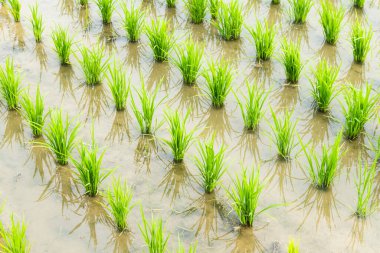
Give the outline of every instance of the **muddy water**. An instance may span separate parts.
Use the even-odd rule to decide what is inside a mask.
[[[379,239],[380,217],[378,211],[363,221],[352,216],[356,201],[355,182],[357,175],[357,158],[360,153],[370,162],[374,155],[370,145],[380,133],[374,120],[366,125],[366,135],[353,142],[344,141],[339,174],[332,188],[327,191],[319,191],[310,186],[306,176],[305,158],[297,147],[290,162],[278,161],[270,136],[270,105],[279,115],[286,109],[295,109],[294,118],[298,120],[297,131],[305,143],[310,142],[318,151],[323,143],[331,143],[342,126],[343,118],[340,103],[341,95],[334,101],[329,116],[313,111],[308,78],[311,69],[322,57],[342,66],[337,84],[343,86],[350,82],[360,87],[367,81],[373,84],[374,91],[379,92],[380,87],[379,44],[379,1],[367,1],[365,12],[352,9],[346,0],[344,28],[337,46],[325,45],[317,16],[317,4],[312,8],[307,25],[297,26],[291,24],[286,15],[287,3],[272,7],[268,1],[253,1],[243,2],[247,14],[246,23],[253,26],[256,17],[260,20],[266,19],[278,27],[277,42],[283,37],[301,40],[303,59],[306,63],[298,87],[286,86],[283,68],[276,59],[263,63],[254,62],[255,49],[245,29],[239,42],[222,42],[208,20],[202,25],[189,24],[182,2],[178,4],[177,9],[167,10],[163,2],[143,2],[143,8],[148,12],[148,20],[157,16],[170,18],[179,42],[189,33],[206,47],[204,60],[226,58],[235,69],[234,89],[237,93],[244,92],[244,80],[255,81],[270,93],[266,106],[266,113],[258,131],[254,133],[244,132],[239,109],[233,95],[229,95],[225,108],[213,110],[202,92],[204,81],[200,78],[197,86],[191,87],[182,86],[180,73],[170,63],[155,63],[145,35],[138,44],[129,44],[122,29],[119,15],[115,15],[112,26],[103,26],[94,3],[87,9],[78,8],[74,0],[40,1],[46,26],[42,44],[35,45],[28,20],[29,15],[27,7],[32,1],[23,1],[22,22],[15,24],[5,7],[0,6],[0,57],[2,65],[7,54],[12,56],[23,75],[23,85],[33,92],[39,83],[49,108],[59,107],[82,123],[80,138],[88,140],[90,126],[94,123],[96,140],[108,149],[103,163],[106,168],[116,168],[114,176],[126,179],[135,191],[134,200],[144,206],[145,213],[164,217],[167,230],[171,235],[170,248],[175,247],[179,233],[185,245],[198,240],[198,252],[285,252],[288,239],[292,237],[300,241],[302,252],[377,252],[380,245]],[[57,166],[49,152],[33,143],[31,131],[17,112],[7,112],[4,104],[1,108],[0,179],[1,199],[6,201],[5,217],[12,211],[25,218],[33,252],[141,252],[146,250],[137,225],[142,221],[139,208],[134,209],[129,218],[131,232],[120,235],[113,230],[101,197],[90,199],[83,196],[83,188],[76,182],[73,168]],[[228,147],[228,173],[222,178],[226,187],[231,183],[230,175],[240,171],[242,166],[256,167],[260,164],[263,179],[267,178],[268,184],[260,200],[260,209],[277,202],[289,205],[273,209],[258,217],[252,229],[239,228],[236,216],[231,211],[223,188],[211,195],[204,194],[197,182],[199,178],[193,163],[194,144],[190,149],[183,165],[171,165],[171,155],[160,139],[168,137],[165,123],[156,133],[157,138],[141,137],[131,110],[115,112],[109,91],[105,84],[94,87],[85,87],[83,75],[74,56],[71,67],[61,67],[53,50],[49,35],[55,24],[66,25],[75,36],[78,48],[81,44],[102,43],[108,55],[115,55],[124,63],[126,71],[130,73],[133,87],[139,88],[141,72],[147,86],[152,90],[163,80],[159,90],[159,99],[164,98],[164,103],[158,108],[157,119],[161,121],[166,108],[177,108],[182,111],[191,110],[189,128],[197,127],[197,140],[204,140],[215,132],[218,145],[225,143]],[[372,24],[375,32],[371,51],[364,65],[353,64],[349,39],[350,28],[356,15]],[[379,199],[380,179],[378,175],[376,180],[375,199]],[[103,190],[109,185],[109,180],[103,184]]]

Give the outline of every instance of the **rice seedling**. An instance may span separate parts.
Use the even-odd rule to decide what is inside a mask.
[[[183,82],[188,85],[194,84],[199,74],[200,69],[201,65],[201,61],[204,51],[203,47],[198,45],[190,38],[184,42],[183,46],[178,48],[175,50],[176,58],[173,58],[174,65],[179,69],[183,77]]]
[[[292,239],[293,240],[290,240],[288,244],[287,251],[289,253],[299,253],[299,244],[297,243]]]
[[[280,60],[284,66],[286,75],[287,81],[293,84],[298,82],[301,72],[303,68],[303,64],[301,59],[301,55],[300,51],[301,51],[300,41],[294,42],[289,41],[286,39],[284,39],[281,45],[282,53],[280,57]]]
[[[335,96],[336,89],[334,85],[336,79],[339,73],[340,66],[333,66],[329,64],[326,60],[322,60],[316,67],[314,71],[313,69],[314,80],[310,80],[312,87],[312,95],[316,104],[317,109],[321,112],[325,112],[329,110],[329,106],[332,100]]]
[[[326,42],[330,44],[335,44],[337,41],[341,30],[341,26],[344,16],[344,10],[342,6],[338,7],[334,6],[335,5],[331,2],[327,0],[323,0],[321,3],[321,9],[319,12],[320,17],[320,21],[322,25],[325,38]]]
[[[151,253],[165,253],[167,250],[167,244],[169,237],[169,235],[165,235],[165,230],[163,226],[163,223],[161,218],[154,218],[152,215],[152,218],[150,222],[147,221],[144,214],[142,210],[141,211],[142,220],[143,224],[138,226],[142,234],[144,240],[148,248],[148,252]]]
[[[19,0],[8,0],[9,8],[10,6],[10,11],[13,17],[15,22],[19,22],[20,20],[20,18],[21,4]]]
[[[220,2],[219,8],[217,12],[217,20],[213,23],[220,35],[223,39],[228,41],[235,40],[239,38],[241,33],[244,20],[242,11],[242,7],[238,0],[233,0],[228,3]]]
[[[42,19],[42,15],[39,11],[39,6],[37,2],[34,6],[30,6],[31,16],[30,23],[31,21],[34,36],[37,43],[41,41],[42,37],[42,32],[43,34],[44,28]]]
[[[233,181],[233,186],[227,190],[227,194],[229,198],[232,202],[232,208],[236,213],[238,217],[241,224],[245,226],[252,226],[253,222],[255,218],[259,213],[255,212],[258,206],[258,201],[264,187],[264,183],[260,179],[260,168],[255,169],[254,168],[250,174],[245,167],[240,178],[238,173]]]
[[[79,128],[79,124],[74,124],[73,120],[69,120],[67,115],[63,118],[61,110],[55,110],[50,112],[50,121],[47,125],[47,127],[44,131],[44,135],[46,136],[47,142],[45,145],[55,154],[57,163],[61,165],[65,165],[68,163],[68,159],[71,153],[75,146],[76,142],[76,138]]]
[[[218,11],[220,7],[221,3],[221,0],[209,0],[209,8],[212,19],[216,19],[217,17]]]
[[[360,9],[364,7],[365,1],[366,0],[353,0],[354,5],[356,8],[360,8]]]
[[[38,137],[42,135],[42,130],[44,126],[45,119],[44,110],[44,101],[42,95],[41,95],[39,86],[38,85],[36,93],[35,100],[33,103],[32,99],[29,94],[25,93],[22,94],[21,105],[23,109],[25,118],[26,118],[29,124],[32,131],[34,137]]]
[[[28,239],[27,241],[26,232],[26,225],[23,220],[19,221],[15,220],[14,216],[12,213],[10,217],[11,222],[9,228],[5,229],[6,228],[2,228],[0,231],[0,235],[2,239],[2,242],[0,243],[0,247],[2,250],[2,252],[9,253],[29,253],[30,251],[30,245]]]
[[[217,65],[215,62],[209,62],[207,71],[203,72],[202,76],[206,79],[206,87],[205,92],[207,96],[211,99],[212,104],[215,108],[219,108],[223,106],[227,96],[230,93],[232,80],[233,78],[232,71],[227,62],[223,60],[220,60]]]
[[[55,48],[55,50],[59,58],[62,65],[65,65],[70,64],[70,58],[71,50],[73,43],[73,38],[69,35],[67,30],[62,28],[61,26],[57,26],[52,32],[52,38]]]
[[[274,5],[280,4],[280,0],[273,0],[270,2]]]
[[[167,6],[169,8],[175,8],[176,4],[176,0],[166,0]]]
[[[156,103],[156,99],[158,92],[158,85],[152,94],[148,94],[142,76],[141,78],[141,90],[137,92],[138,99],[141,105],[141,109],[138,108],[134,100],[134,96],[131,96],[131,103],[134,114],[137,120],[140,127],[141,134],[152,134],[154,130],[153,121],[154,114],[157,107],[161,102]]]
[[[300,141],[303,150],[307,159],[308,163],[308,173],[311,180],[313,184],[320,189],[325,189],[329,188],[333,181],[335,177],[338,166],[341,146],[342,132],[340,132],[336,138],[333,145],[329,147],[323,144],[322,151],[322,156],[319,158],[313,148],[311,149],[306,149],[306,146]]]
[[[78,179],[85,189],[85,194],[91,197],[95,197],[98,193],[100,184],[109,176],[112,171],[103,172],[102,162],[105,154],[105,150],[101,151],[95,141],[94,132],[92,128],[91,144],[88,145],[82,142],[78,148],[79,159],[72,158],[73,165],[76,167],[78,174]]]
[[[186,0],[185,3],[186,8],[189,15],[192,23],[197,24],[202,23],[206,15],[206,11],[208,2],[208,0]]]
[[[104,60],[105,54],[103,48],[98,46],[91,48],[85,47],[80,48],[80,52],[82,57],[83,58],[78,60],[82,68],[82,70],[85,76],[85,80],[87,85],[94,85],[99,84],[102,80],[103,74],[107,68],[108,64],[108,60]]]
[[[102,20],[104,24],[108,24],[111,23],[112,17],[112,15],[115,9],[116,5],[116,0],[95,0],[95,2],[98,7],[102,17]]]
[[[173,35],[170,31],[169,33],[168,20],[159,18],[156,20],[152,20],[150,26],[146,26],[146,33],[148,37],[150,44],[149,44],[154,54],[154,59],[159,62],[166,61],[168,60],[169,53],[174,44],[174,39]]]
[[[235,95],[237,101],[239,105],[244,123],[245,128],[248,130],[255,130],[258,126],[261,119],[264,114],[263,107],[268,95],[264,90],[259,88],[257,84],[250,85],[250,84],[247,80],[246,85],[247,91],[246,96],[243,92],[241,95],[244,99],[242,99]]]
[[[307,17],[310,10],[313,5],[313,1],[311,0],[289,0],[290,8],[290,10],[289,11],[293,21],[296,24],[301,24],[305,23]]]
[[[114,221],[115,227],[121,232],[128,228],[127,218],[133,207],[132,202],[133,192],[131,188],[127,186],[126,182],[122,183],[119,179],[114,179],[112,183],[112,188],[109,188],[107,192],[107,198],[109,205],[108,209],[112,216]]]
[[[130,79],[128,82],[127,80],[125,72],[124,73],[122,64],[117,64],[115,60],[113,64],[113,65],[108,67],[109,71],[109,75],[107,75],[109,89],[110,89],[112,94],[116,109],[116,110],[120,111],[121,110],[125,110],[128,97],[130,90]]]
[[[370,167],[368,164],[362,164],[360,157],[359,158],[359,167],[360,167],[358,179],[355,182],[357,193],[357,203],[356,210],[355,214],[359,217],[363,218],[369,215],[375,211],[375,208],[378,203],[375,205],[371,205],[371,201],[373,194],[373,185],[375,180],[376,174],[376,159]]]
[[[373,35],[372,27],[366,28],[358,21],[357,19],[353,26],[351,34],[351,42],[353,50],[353,55],[355,62],[361,63],[365,61],[367,55],[370,49],[370,46]]]
[[[122,4],[121,6],[124,14],[123,21],[122,19],[124,30],[126,31],[128,40],[131,42],[137,42],[140,38],[143,31],[145,20],[145,12],[140,8],[142,7],[137,7],[132,3],[128,9],[127,4]]]
[[[21,79],[20,73],[16,71],[14,66],[13,59],[8,56],[5,61],[5,66],[0,68],[0,92],[3,98],[6,102],[9,110],[14,110],[18,108],[19,104],[21,89],[20,87]]]
[[[184,253],[186,252],[185,248],[182,244],[179,238],[178,243],[178,248],[176,252],[177,253]],[[197,244],[195,243],[196,244],[191,244],[189,247],[189,248],[187,252],[190,253],[196,253],[197,249]]]
[[[372,96],[371,93],[372,86],[366,83],[366,87],[361,89],[357,89],[353,86],[349,86],[345,91],[344,98],[346,105],[347,106],[343,106],[343,111],[345,119],[344,131],[346,138],[351,140],[356,139],[363,130],[366,123],[369,120],[374,116],[376,104],[379,96],[377,95]]]
[[[182,162],[184,158],[186,152],[192,140],[193,135],[195,130],[188,132],[186,130],[186,123],[190,113],[186,113],[185,117],[182,119],[178,111],[173,112],[165,114],[166,119],[169,124],[169,130],[171,138],[170,140],[164,140],[164,142],[171,148],[174,159],[174,162]]]
[[[270,27],[266,21],[263,23],[257,20],[256,23],[256,27],[254,28],[248,28],[248,30],[252,37],[255,43],[256,53],[256,59],[259,60],[266,60],[270,59],[273,54],[275,45],[274,40],[276,32],[276,30],[274,26]]]
[[[83,6],[87,6],[88,4],[88,0],[79,0],[80,5]]]
[[[195,157],[195,163],[201,175],[202,185],[206,193],[212,193],[216,187],[220,184],[221,177],[225,173],[226,169],[224,158],[226,149],[224,145],[221,146],[217,152],[215,149],[215,134],[209,141],[205,142],[199,142],[197,149],[198,149],[198,156]]]
[[[291,120],[292,114],[290,111],[285,111],[282,119],[278,118],[271,108],[272,117],[274,122],[271,126],[274,135],[273,140],[277,148],[278,153],[281,158],[285,159],[289,159],[291,154],[292,149],[295,147],[294,138],[295,132],[296,122]]]

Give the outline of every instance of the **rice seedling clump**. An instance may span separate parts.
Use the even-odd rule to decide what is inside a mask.
[[[274,5],[276,5],[280,4],[280,0],[273,0],[270,2]]]
[[[366,0],[353,0],[354,6],[361,9],[362,8],[364,7],[365,1]]]
[[[7,228],[1,227],[0,231],[0,235],[2,239],[2,242],[0,243],[0,247],[2,250],[2,252],[11,253],[29,253],[30,251],[30,244],[26,236],[26,225],[24,221],[23,220],[19,221],[15,219],[13,214],[11,214],[10,218],[11,222],[9,228]]]
[[[323,0],[321,3],[321,9],[319,12],[320,17],[320,21],[322,25],[323,31],[325,38],[326,42],[334,45],[337,41],[338,40],[341,29],[341,25],[344,17],[344,9],[340,6],[341,7],[336,7],[333,3],[327,0]]]
[[[290,8],[290,14],[292,19],[295,24],[301,24],[305,23],[307,17],[310,10],[313,5],[313,1],[311,0],[289,0]]]
[[[32,26],[34,37],[36,42],[40,42],[42,38],[42,34],[44,30],[43,22],[42,19],[42,15],[39,11],[39,7],[37,3],[35,5],[30,7],[31,14],[32,16],[30,20]]]
[[[166,0],[167,7],[170,8],[175,8],[176,4],[176,0]]]
[[[289,253],[299,253],[299,244],[297,244],[293,239],[291,240],[290,240],[288,244],[287,251]]]
[[[357,19],[353,26],[351,34],[351,42],[353,50],[353,55],[355,62],[361,63],[365,61],[367,55],[370,49],[371,40],[373,36],[373,34],[372,27],[366,28],[358,21]]]
[[[272,115],[274,123],[271,126],[273,133],[273,140],[277,148],[278,155],[283,159],[290,159],[291,152],[295,145],[294,140],[296,122],[291,119],[292,115],[291,111],[286,110],[281,120],[277,115],[271,110]]]
[[[378,203],[375,205],[371,205],[371,201],[373,198],[373,186],[375,181],[376,173],[376,159],[372,165],[368,166],[365,162],[363,165],[360,158],[359,161],[359,174],[358,178],[355,182],[357,194],[357,203],[356,210],[355,214],[359,217],[363,218],[369,215],[375,211],[375,208]]]
[[[14,66],[13,59],[8,56],[5,61],[5,66],[0,68],[0,92],[3,98],[6,102],[7,106],[9,110],[14,110],[18,108],[19,104],[21,90],[20,86],[21,82],[21,78],[20,73],[16,71]]]
[[[108,24],[111,23],[112,17],[112,15],[115,9],[116,5],[116,0],[95,0],[96,5],[97,5],[102,17],[102,20],[104,24]]]
[[[209,0],[209,8],[212,19],[216,19],[217,17],[218,11],[220,7],[221,3],[221,0]]]
[[[197,24],[202,23],[206,15],[206,12],[208,0],[186,0],[185,3],[186,8],[189,15],[192,23]]]
[[[273,54],[275,45],[275,40],[274,42],[276,31],[275,27],[273,26],[270,27],[266,21],[264,22],[263,23],[257,20],[256,23],[256,27],[254,28],[249,28],[248,30],[252,37],[254,41],[256,50],[256,59],[259,60],[269,60]]]
[[[238,0],[232,0],[231,2],[227,3],[221,1],[217,14],[216,20],[214,24],[220,35],[223,39],[228,41],[231,40],[235,40],[239,38],[241,33],[244,19],[242,11],[242,7]]]
[[[55,48],[55,50],[59,58],[62,65],[70,64],[70,59],[71,49],[73,44],[73,40],[68,33],[68,31],[64,29],[60,26],[57,26],[52,32],[52,38]]]
[[[141,211],[142,215],[142,225],[139,225],[139,228],[142,234],[144,240],[148,248],[148,252],[151,253],[163,253],[167,252],[167,244],[169,237],[168,235],[165,235],[165,232],[162,220],[161,218],[154,218],[152,215],[152,218],[150,222],[147,221],[144,215],[143,211]]]
[[[15,22],[19,22],[20,20],[21,4],[19,0],[7,0],[9,5],[10,11],[13,17]]]
[[[128,8],[127,4],[121,4],[124,16],[123,17],[123,27],[127,34],[127,37],[130,42],[137,42],[140,38],[143,31],[145,19],[145,13],[141,8],[141,6],[137,7],[132,3],[129,8]]]
[[[128,97],[130,90],[130,81],[127,81],[126,75],[124,71],[123,70],[123,65],[121,64],[117,64],[115,60],[113,64],[113,65],[108,68],[109,69],[107,77],[108,81],[108,85],[112,95],[115,104],[116,110],[124,110],[126,107]]]
[[[303,68],[303,64],[301,58],[301,50],[300,41],[294,42],[289,41],[285,39],[284,39],[281,46],[282,51],[281,58],[280,58],[285,70],[287,81],[293,84],[298,82],[301,72]]]
[[[25,93],[22,94],[21,104],[24,112],[25,117],[27,120],[29,124],[32,131],[34,137],[38,137],[42,135],[42,131],[44,126],[45,119],[44,110],[44,102],[42,96],[40,92],[40,88],[38,86],[36,93],[35,100],[33,103],[32,99],[29,94]]]
[[[97,85],[102,81],[103,75],[108,66],[107,62],[109,61],[104,59],[105,55],[103,48],[98,46],[91,48],[85,47],[80,48],[81,58],[79,62],[82,68],[82,70],[85,76],[85,80],[87,85]]]
[[[156,20],[152,20],[150,26],[146,26],[146,33],[149,40],[149,44],[152,50],[154,55],[154,59],[159,62],[166,61],[168,60],[170,50],[171,50],[174,44],[174,39],[173,34],[169,31],[168,20],[160,18]]]
[[[79,4],[82,6],[87,6],[88,4],[88,0],[79,0]]]

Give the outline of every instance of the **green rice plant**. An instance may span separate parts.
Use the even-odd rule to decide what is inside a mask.
[[[79,0],[80,5],[83,6],[87,6],[88,4],[88,0]]]
[[[15,22],[19,22],[20,20],[20,18],[21,4],[19,0],[8,0],[9,8],[10,6],[10,11],[13,17]]]
[[[344,99],[347,106],[343,106],[343,111],[345,119],[344,132],[347,139],[351,140],[356,139],[363,130],[365,123],[373,117],[375,113],[375,109],[379,96],[377,95],[372,96],[371,93],[372,86],[366,83],[366,87],[361,89],[357,89],[351,85],[345,90]]]
[[[12,213],[10,217],[11,223],[8,229],[2,228],[0,231],[0,235],[2,239],[2,241],[0,244],[1,252],[8,253],[29,253],[30,251],[30,244],[26,236],[26,225],[23,220],[19,221],[15,220],[14,216]]]
[[[299,244],[297,243],[292,239],[293,240],[290,240],[288,244],[287,251],[289,253],[299,253],[300,249],[299,251]]]
[[[326,42],[334,45],[337,41],[341,30],[341,26],[344,16],[344,10],[341,6],[339,7],[334,6],[334,4],[328,0],[325,0],[321,1],[321,8],[319,12],[320,17],[320,21],[322,25],[325,38]]]
[[[177,248],[176,253],[185,253],[186,251],[184,246],[182,244],[179,238],[178,243],[178,250]],[[191,244],[189,247],[188,251],[186,252],[190,253],[196,253],[197,251],[197,244]]]
[[[311,180],[313,184],[320,189],[325,189],[329,188],[333,181],[335,177],[338,166],[341,146],[342,132],[340,132],[336,138],[334,144],[328,148],[326,145],[323,145],[322,150],[322,156],[319,158],[313,148],[307,149],[305,145],[300,141],[303,150],[307,159],[308,163],[308,173]]]
[[[174,159],[174,162],[182,162],[184,158],[186,152],[192,140],[193,135],[195,130],[188,132],[186,130],[186,123],[190,114],[186,113],[185,117],[182,119],[178,111],[169,113],[165,113],[166,120],[169,124],[169,131],[171,138],[170,140],[164,140],[164,142],[171,148]]]
[[[123,68],[122,64],[117,64],[115,60],[113,64],[113,65],[108,67],[109,71],[109,75],[107,75],[109,89],[110,89],[112,94],[116,109],[116,110],[120,111],[121,110],[125,110],[128,97],[130,90],[130,81],[127,81],[126,75],[124,71],[123,72]]]
[[[260,169],[258,168],[250,173],[244,167],[240,178],[238,173],[233,181],[233,186],[227,190],[227,194],[229,198],[232,202],[232,208],[236,213],[238,217],[241,224],[245,226],[252,226],[253,222],[255,218],[260,212],[256,212],[258,205],[258,201],[264,187],[264,183],[260,179]]]
[[[52,32],[52,38],[55,48],[55,50],[59,58],[62,65],[70,64],[70,55],[72,50],[71,50],[73,43],[73,38],[69,35],[67,30],[62,28],[61,26],[57,26]]]
[[[293,22],[297,24],[301,24],[305,23],[307,17],[310,10],[313,5],[313,1],[311,0],[289,0],[290,8],[290,10],[289,11],[292,18]]]
[[[141,78],[141,90],[137,92],[141,109],[138,108],[136,104],[133,96],[131,96],[131,103],[134,114],[138,122],[142,134],[152,134],[154,130],[153,121],[154,114],[157,107],[161,102],[156,103],[156,99],[158,92],[158,85],[152,94],[148,94],[142,76]]]
[[[223,60],[221,60],[216,63],[213,61],[208,63],[208,70],[202,74],[206,81],[206,87],[205,92],[207,96],[211,99],[212,104],[215,108],[219,108],[223,106],[227,96],[231,90],[231,85],[233,77],[232,71],[227,62]]]
[[[280,4],[280,0],[273,0],[270,2],[274,5]]]
[[[6,102],[9,110],[14,110],[18,108],[19,104],[21,90],[20,86],[21,82],[21,78],[20,73],[15,70],[13,59],[8,56],[5,61],[5,66],[0,68],[0,93],[2,97]]]
[[[278,118],[271,108],[272,117],[274,122],[271,126],[274,135],[273,140],[277,148],[278,154],[282,159],[289,159],[291,154],[292,149],[295,147],[294,138],[295,132],[296,122],[291,119],[292,114],[289,110],[285,111],[282,119]]]
[[[101,46],[97,46],[90,48],[83,46],[80,51],[82,58],[78,60],[82,68],[82,70],[85,76],[85,80],[87,85],[94,85],[99,84],[102,80],[103,74],[107,68],[108,64],[108,60],[104,60],[105,55],[104,50]]]
[[[221,0],[209,0],[209,8],[212,19],[216,19],[218,14],[219,9],[221,4]]]
[[[130,42],[137,42],[140,38],[143,31],[145,20],[145,12],[141,9],[141,5],[140,7],[136,7],[132,2],[129,8],[128,7],[126,3],[121,5],[124,14],[122,22],[123,22],[123,27],[127,34],[127,37]]]
[[[128,227],[127,218],[133,207],[132,202],[133,192],[131,188],[127,186],[126,182],[122,183],[119,179],[114,179],[112,183],[112,188],[109,188],[107,192],[107,198],[109,205],[108,210],[113,217],[114,223],[119,232],[125,231]]]
[[[241,33],[244,20],[241,3],[237,0],[233,0],[228,3],[221,2],[217,14],[217,20],[213,23],[220,35],[223,39],[228,41],[235,40],[239,38]]]
[[[215,141],[215,134],[209,141],[205,142],[199,142],[197,149],[198,151],[198,156],[195,157],[195,163],[201,175],[202,185],[206,193],[212,193],[214,190],[220,183],[222,175],[226,172],[225,160],[225,153],[226,149],[224,145],[221,146],[217,152],[214,147]]]
[[[26,118],[32,130],[34,137],[38,137],[42,135],[42,131],[44,126],[45,121],[44,108],[44,101],[42,95],[41,95],[39,86],[38,85],[36,93],[35,100],[33,103],[32,99],[29,94],[25,93],[22,94],[21,105],[23,109],[25,118]]]
[[[42,37],[42,32],[43,34],[44,28],[42,19],[42,15],[39,11],[39,6],[37,2],[34,6],[30,6],[31,16],[30,23],[31,21],[34,36],[37,43],[41,41]]]
[[[95,141],[94,130],[92,129],[91,143],[92,144],[88,145],[82,142],[78,148],[79,159],[72,158],[73,165],[76,167],[78,174],[78,179],[85,189],[86,195],[91,197],[95,197],[98,193],[100,184],[109,176],[112,171],[104,172],[103,173],[102,162],[105,154],[105,150],[101,151]]]
[[[294,42],[289,41],[286,39],[284,39],[281,45],[282,53],[280,57],[280,60],[284,66],[286,75],[287,81],[293,84],[298,82],[301,72],[303,68],[303,64],[301,58],[301,50],[300,41]]]
[[[365,3],[365,0],[353,0],[354,6],[357,8],[363,8]]]
[[[166,0],[167,6],[169,8],[175,8],[176,4],[176,0]]]
[[[168,61],[169,53],[174,44],[174,40],[173,33],[169,32],[168,21],[165,19],[159,18],[156,20],[152,20],[150,26],[147,26],[145,30],[150,43],[150,46],[154,54],[154,59],[159,62]]]
[[[79,125],[77,122],[76,124],[71,120],[69,120],[67,115],[63,118],[61,110],[55,110],[50,112],[50,121],[47,125],[43,133],[46,136],[47,142],[45,145],[55,154],[57,163],[61,165],[66,165],[71,153],[75,146],[76,142],[76,137],[79,129]]]
[[[174,65],[179,69],[183,77],[183,82],[188,85],[194,84],[199,74],[200,69],[201,65],[201,61],[204,51],[204,49],[198,45],[189,37],[184,43],[182,47],[180,47],[175,50],[176,58],[173,58]]]
[[[367,28],[363,27],[359,20],[356,20],[356,21],[353,26],[351,34],[351,40],[353,51],[353,55],[355,62],[361,63],[365,61],[367,55],[370,49],[370,46],[373,35],[372,27]]]
[[[315,70],[312,71],[314,76],[314,80],[310,80],[312,87],[312,95],[316,104],[317,108],[320,112],[325,112],[329,110],[329,106],[332,100],[336,95],[336,88],[334,85],[340,70],[340,66],[333,66],[329,64],[326,60],[321,60],[321,62],[316,66]]]
[[[185,6],[190,17],[191,22],[195,24],[197,24],[202,23],[206,15],[206,11],[208,2],[208,0],[185,0]]]
[[[142,221],[143,221],[142,225],[139,225],[139,228],[142,234],[144,240],[148,248],[148,252],[151,253],[163,253],[167,252],[167,244],[169,237],[169,235],[165,236],[165,230],[163,226],[162,219],[160,218],[154,218],[152,215],[152,218],[150,222],[147,221],[144,214],[142,210],[141,211]]]
[[[270,27],[266,21],[263,23],[257,20],[256,23],[256,27],[254,28],[248,28],[248,30],[252,37],[255,43],[256,53],[256,59],[259,60],[269,60],[273,54],[275,45],[274,37],[275,39],[276,30],[274,26]]]
[[[247,91],[246,96],[243,92],[241,95],[243,99],[239,98],[236,94],[235,96],[240,108],[243,120],[244,120],[244,125],[247,130],[255,130],[258,126],[260,121],[264,114],[263,107],[268,95],[264,90],[259,88],[257,84],[251,85],[247,80],[246,83]]]
[[[376,159],[370,167],[366,163],[363,165],[359,156],[359,167],[360,167],[358,179],[355,182],[357,193],[357,203],[356,210],[355,214],[359,217],[363,218],[369,215],[375,211],[375,208],[378,203],[375,203],[375,205],[371,205],[371,200],[373,196],[373,187],[376,175]]]
[[[116,7],[116,0],[95,0],[95,2],[98,7],[102,17],[102,20],[104,24],[108,24],[111,23],[112,19],[112,15]]]

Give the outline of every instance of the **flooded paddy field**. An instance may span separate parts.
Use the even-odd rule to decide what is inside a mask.
[[[21,87],[35,96],[38,84],[45,103],[45,110],[59,108],[80,126],[76,140],[90,143],[92,126],[97,144],[105,150],[102,167],[113,170],[112,174],[101,183],[97,197],[89,197],[78,179],[77,170],[71,161],[65,166],[57,164],[53,152],[41,144],[48,141],[44,135],[36,139],[20,110],[8,110],[6,102],[2,99],[0,122],[0,194],[5,207],[0,220],[8,226],[10,213],[25,221],[31,252],[149,252],[139,228],[142,223],[141,209],[149,221],[151,215],[162,218],[166,234],[170,236],[167,249],[174,253],[180,239],[187,249],[191,243],[197,243],[197,252],[287,252],[288,241],[293,238],[300,244],[300,252],[377,252],[380,247],[380,215],[376,205],[380,199],[380,177],[378,164],[371,192],[371,205],[374,211],[364,218],[356,217],[357,185],[361,163],[373,164],[378,151],[379,123],[380,60],[379,56],[380,2],[367,0],[363,9],[354,8],[351,1],[331,1],[345,9],[341,32],[335,45],[326,44],[319,18],[320,1],[315,1],[304,24],[293,24],[289,17],[287,0],[273,6],[268,0],[241,1],[245,24],[239,39],[231,41],[222,40],[208,11],[202,24],[191,23],[184,2],[177,1],[175,8],[167,8],[166,2],[149,0],[135,3],[145,11],[145,21],[148,25],[159,17],[167,19],[176,39],[175,45],[182,45],[190,34],[194,41],[205,48],[200,71],[208,71],[208,62],[225,60],[233,71],[232,86],[223,107],[215,109],[206,93],[206,79],[199,75],[194,85],[184,85],[181,73],[171,59],[176,57],[175,51],[171,49],[169,61],[156,62],[145,32],[135,44],[128,41],[122,23],[122,9],[117,2],[111,24],[103,24],[98,8],[92,1],[84,8],[74,0],[37,0],[45,26],[40,43],[36,43],[31,27],[29,6],[36,3],[31,0],[21,0],[21,21],[15,22],[8,5],[0,3],[0,66],[4,66],[7,57],[11,57],[22,78]],[[306,145],[321,156],[323,143],[331,147],[345,123],[344,108],[344,89],[351,85],[364,91],[367,83],[371,84],[371,96],[377,96],[372,116],[365,125],[363,132],[353,140],[342,138],[337,171],[332,186],[322,190],[312,184],[309,178],[307,157],[301,146]],[[111,66],[114,58],[120,61],[131,82],[131,88],[125,111],[117,111],[105,76],[99,85],[87,85],[80,63],[80,47],[100,44]],[[245,166],[249,170],[260,170],[260,178],[265,185],[258,201],[258,211],[272,205],[276,205],[255,217],[252,227],[242,226],[227,193],[232,186],[236,174],[240,176]],[[214,137],[217,150],[224,144],[226,171],[221,178],[221,183],[213,193],[205,193],[195,159],[198,143]],[[311,91],[312,72],[323,58],[333,66],[341,66],[336,81],[337,92],[330,105],[330,112],[323,113],[316,111]],[[124,179],[133,191],[132,202],[136,204],[127,218],[128,230],[120,233],[115,228],[107,207],[106,190],[111,186],[113,178]],[[190,115],[185,128],[195,130],[193,139],[182,163],[175,163],[170,149],[164,140],[170,139],[169,126],[164,112],[177,109],[181,116]],[[154,116],[154,125],[158,126],[153,135],[142,135],[131,105],[131,96],[140,107],[137,94],[141,87],[142,78],[149,93],[158,88],[157,101],[161,101]],[[246,94],[246,80],[251,85],[256,85],[268,95],[263,106],[263,116],[255,132],[246,130],[237,99]],[[295,146],[287,160],[279,158],[273,139],[273,118],[271,110],[281,119],[286,111],[293,111],[291,121],[296,123],[294,135]],[[274,54],[269,61],[256,60],[255,44],[248,29],[265,20],[276,27]],[[283,37],[290,41],[300,41],[303,67],[297,84],[289,84],[281,60],[281,45]],[[370,50],[364,63],[356,63],[352,56],[351,31],[357,19],[373,29]],[[67,28],[74,41],[71,65],[61,65],[50,35],[57,25]],[[78,151],[74,149],[71,156],[79,160]]]

